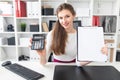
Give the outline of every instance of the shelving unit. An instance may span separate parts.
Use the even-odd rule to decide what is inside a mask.
[[[116,52],[117,38],[118,37],[117,34],[118,28],[119,24],[118,26],[119,20],[119,0],[94,0],[97,2],[94,2],[93,12],[93,16],[98,16],[103,18],[104,16],[106,19],[106,24],[104,24],[108,26],[103,30],[105,31],[104,36],[105,34],[105,39],[107,42],[109,50],[109,58],[108,58],[110,62],[117,60],[116,59]],[[112,19],[110,20],[113,21],[112,20],[115,21],[113,24],[107,24],[107,22],[111,17]],[[107,30],[105,29],[107,28],[108,29],[110,26],[110,30]],[[111,23],[113,23],[111,22],[109,22]]]
[[[24,55],[29,57],[31,58],[27,60],[29,60],[33,59],[31,54],[35,54],[35,52],[30,50],[29,46],[28,48],[29,41],[25,41],[25,40],[29,40],[30,36],[31,38],[33,34],[43,34],[47,35],[48,32],[44,31],[43,28],[42,24],[45,23],[46,23],[48,27],[50,25],[50,21],[56,21],[57,19],[55,12],[56,9],[58,5],[65,2],[66,3],[70,3],[74,8],[76,12],[76,16],[75,20],[79,20],[82,22],[82,26],[93,26],[93,24],[94,16],[98,16],[99,18],[114,17],[115,21],[115,25],[112,30],[114,29],[115,30],[111,32],[109,31],[104,33],[105,37],[105,39],[108,43],[109,51],[109,55],[108,59],[111,63],[112,62],[116,60],[116,53],[117,47],[120,42],[119,41],[120,38],[118,34],[120,33],[119,19],[119,13],[120,9],[119,5],[120,1],[118,0],[20,0],[23,1],[26,3],[26,12],[27,16],[23,17],[16,17],[16,0],[0,0],[0,2],[6,2],[12,5],[12,14],[10,15],[4,16],[6,15],[0,15],[0,24],[4,23],[3,24],[3,30],[0,30],[0,41],[4,38],[4,39],[8,40],[5,38],[15,37],[15,45],[8,45],[8,43],[4,43],[4,44],[0,42],[1,44],[0,45],[0,54],[4,52],[7,56],[5,60],[11,60],[19,61],[19,57],[22,55]],[[51,8],[54,10],[52,15],[42,15],[42,8],[44,7]],[[36,25],[34,24],[39,25],[39,31],[31,31],[30,29],[30,25]],[[24,32],[21,31],[20,25],[22,22],[26,23],[26,31]],[[9,31],[8,32],[7,27],[10,23],[11,24],[14,26],[14,31]],[[102,24],[101,22],[98,23]],[[101,26],[103,25],[98,25]],[[38,57],[37,60],[39,59]],[[24,43],[26,44],[23,44]]]
[[[9,7],[8,9],[11,9],[9,10],[11,11],[8,10],[9,11],[7,12],[8,11],[6,10],[3,10],[3,12],[0,17],[2,20],[0,21],[2,30],[0,33],[1,45],[0,46],[1,50],[0,53],[2,57],[2,54],[6,54],[6,56],[7,58],[5,59],[9,59],[16,60],[17,55],[16,54],[16,47],[17,49],[16,45],[8,45],[8,41],[7,38],[14,37],[15,37],[15,32],[16,34],[15,29],[15,19],[14,14],[15,16],[14,12],[15,8],[14,10],[14,4],[12,0],[6,0],[6,2],[3,1],[5,0],[1,0],[1,3],[0,4],[4,4],[2,3],[6,4],[3,6],[7,6],[4,8]],[[14,28],[13,27],[14,31],[9,31],[8,32],[7,27],[10,23]],[[10,5],[5,5],[8,4]],[[5,14],[7,13],[8,13],[9,14]]]
[[[117,53],[116,51],[117,55],[116,53],[117,57],[116,60],[120,61],[120,56],[119,58],[120,54],[119,51],[120,53],[120,23],[118,24],[118,28],[117,35],[118,33],[117,37],[118,35],[117,40],[117,50],[116,48]],[[119,20],[120,18],[120,13],[119,15]]]

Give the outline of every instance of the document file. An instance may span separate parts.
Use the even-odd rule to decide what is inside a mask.
[[[78,27],[77,30],[77,52],[78,52],[77,56],[77,60],[80,61],[105,61],[107,60],[107,56],[102,53],[101,50],[103,46],[104,48],[104,41],[103,28],[101,27]]]

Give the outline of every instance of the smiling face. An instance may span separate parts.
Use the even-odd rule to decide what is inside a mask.
[[[72,14],[69,10],[65,9],[61,10],[58,14],[58,17],[59,21],[63,28],[64,27],[66,29],[73,28],[73,21],[75,17],[76,16]]]

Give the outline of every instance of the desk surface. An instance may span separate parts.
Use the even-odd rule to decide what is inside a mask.
[[[44,66],[40,65],[40,63],[38,62],[22,61],[18,62],[11,62],[13,63],[17,63],[29,68],[40,73],[44,74],[45,76],[46,77],[39,79],[42,80],[53,80],[54,73],[55,65],[77,65],[73,63],[66,63],[68,64],[60,63],[48,63]],[[2,62],[0,62],[0,75],[2,80],[25,80],[25,79],[10,71],[1,66]],[[120,62],[110,63],[99,63],[93,62],[87,65],[94,66],[99,66],[97,65],[101,66],[105,66],[107,65],[114,66],[119,72],[120,70]]]

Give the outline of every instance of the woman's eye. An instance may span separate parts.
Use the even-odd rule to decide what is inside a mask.
[[[62,19],[62,17],[59,17],[59,19]]]
[[[66,17],[68,18],[71,17],[67,15]]]

